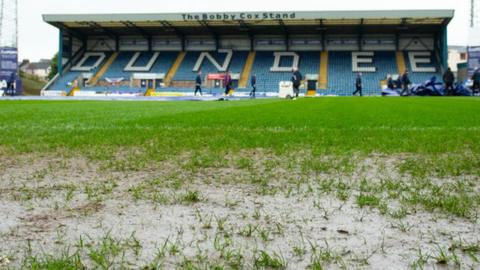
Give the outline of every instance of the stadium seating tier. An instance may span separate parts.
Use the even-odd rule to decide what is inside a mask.
[[[354,84],[356,73],[352,71],[352,52],[342,51],[328,51],[327,89],[316,91],[323,95],[339,95],[346,96],[351,95],[354,90]],[[280,81],[289,81],[291,77],[291,71],[287,68],[293,65],[293,56],[283,56],[278,67],[284,67],[288,70],[277,72],[271,71],[275,58],[275,51],[257,51],[253,63],[250,75],[257,74],[257,92],[276,92]],[[360,67],[376,67],[376,72],[363,72],[363,95],[379,95],[381,87],[380,82],[385,79],[387,74],[398,74],[398,69],[395,51],[375,51],[372,63],[359,64]],[[101,78],[101,82],[107,79],[123,77],[125,81],[129,81],[132,75],[139,72],[124,71],[126,67],[136,52],[120,52],[118,56]],[[197,73],[193,70],[202,52],[187,52],[185,56],[173,78],[173,82],[193,82]],[[320,51],[309,51],[307,52],[295,52],[299,57],[299,68],[304,76],[308,74],[315,75],[320,74]],[[160,73],[167,74],[180,52],[160,52],[150,71],[143,73]],[[404,57],[407,68],[411,71],[411,80],[415,83],[421,83],[435,75],[441,80],[440,67],[434,53],[431,54],[431,62],[436,68],[437,72],[431,73],[424,73],[412,72],[408,53],[404,52]],[[245,51],[234,51],[228,70],[232,73],[240,74],[244,69],[249,53]],[[55,82],[49,89],[70,91],[71,87],[69,83],[80,76],[82,72],[69,70]],[[105,86],[101,84],[91,87],[85,87],[81,90],[107,91],[114,92],[134,92],[145,91],[145,89],[130,87],[125,83],[115,86]],[[204,78],[210,73],[222,73],[205,57],[200,67],[203,73]],[[153,56],[155,52],[141,52],[133,67],[145,66]],[[207,52],[214,58],[218,64],[222,65],[227,56],[225,52]],[[168,91],[191,92],[193,89],[182,87],[169,87],[156,90],[158,91]],[[85,61],[84,66],[92,65],[99,58],[91,57]],[[208,89],[204,86],[204,93],[221,93],[222,89]],[[250,80],[248,80],[247,86],[236,91],[250,91]],[[91,72],[94,74],[104,63]]]

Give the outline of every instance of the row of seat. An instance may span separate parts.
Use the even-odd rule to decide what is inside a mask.
[[[328,89],[318,91],[323,94],[342,95],[351,95],[354,89],[355,74],[352,70],[352,52],[329,52],[328,59]],[[257,75],[257,91],[278,91],[278,85],[280,81],[288,81],[291,77],[290,69],[280,72],[271,71],[275,59],[274,52],[257,52],[251,73]],[[363,65],[376,67],[376,72],[367,72],[363,73],[364,94],[374,95],[379,93],[381,80],[385,79],[386,74],[398,74],[398,69],[394,52],[374,52],[373,63]],[[133,73],[124,70],[136,52],[121,52],[102,76],[100,80],[105,80],[109,78],[124,78],[128,81]],[[193,69],[200,56],[201,52],[187,52],[172,81],[194,81],[196,73]],[[299,57],[298,67],[304,75],[311,74],[319,74],[320,62],[320,52],[315,51],[311,52],[295,52]],[[177,58],[179,52],[160,52],[159,56],[149,72],[167,74]],[[249,52],[241,52],[235,51],[233,55],[228,70],[232,73],[241,73],[244,67]],[[81,72],[69,71],[56,81],[50,88],[55,90],[62,89],[69,90],[68,84],[79,76]],[[411,72],[411,82],[420,83],[434,76],[439,76],[439,73],[419,73]],[[145,66],[153,56],[154,52],[141,52],[133,66]],[[215,65],[205,58],[201,66],[204,76],[209,73],[220,73]],[[96,86],[88,89],[99,91],[110,91],[114,89],[121,91],[136,90],[127,86]],[[220,66],[224,63],[227,53],[221,52],[209,52]],[[283,68],[291,67],[294,60],[292,56],[284,56],[277,67]],[[440,71],[438,62],[432,52],[431,62]],[[95,56],[85,62],[85,66],[96,62]],[[409,68],[410,62],[405,53],[405,61]],[[167,88],[166,91],[179,91],[175,88]],[[247,89],[239,90],[248,90],[251,86],[248,84]],[[181,90],[190,90],[186,88]]]
[[[92,70],[88,72],[70,70],[64,74],[57,79],[49,88],[49,89],[54,90],[65,90],[69,91],[72,87],[72,82],[75,80],[84,73],[94,73],[98,70]],[[88,57],[84,63],[83,62],[83,66],[91,66],[95,64],[99,58],[99,56],[91,56],[93,57]],[[103,65],[107,58],[107,56],[102,63],[99,65],[101,66]],[[111,54],[105,54],[108,56]]]
[[[279,83],[281,81],[289,81],[292,75],[292,71],[278,72],[271,72],[271,68],[274,61],[274,57],[273,52],[257,52],[252,70],[252,74],[256,74],[257,78],[257,88],[262,91],[278,91]],[[298,63],[300,71],[305,75],[308,74],[318,74],[320,65],[320,52],[297,52],[300,58]],[[279,67],[291,67],[292,65],[293,57],[282,57]]]
[[[103,81],[107,78],[119,78],[123,77],[128,81],[134,72],[126,71],[125,72],[125,68],[129,63],[133,56],[134,56],[135,52],[121,52],[102,77]],[[158,57],[154,64],[150,70],[150,72],[155,73],[166,73],[173,64],[179,52],[161,52]],[[155,53],[151,52],[142,52],[133,65],[135,67],[146,66]]]
[[[200,56],[201,52],[188,52],[174,77],[174,80],[181,81],[193,81],[198,73],[193,70],[197,61]],[[248,52],[234,52],[228,69],[232,73],[241,73],[247,57]],[[220,73],[216,67],[208,60],[204,58],[201,68],[203,75],[210,73]],[[209,52],[211,56],[215,59],[220,66],[222,66],[227,56],[226,53],[213,52]]]
[[[437,72],[412,72],[412,70],[410,70],[410,80],[415,83],[421,84],[430,79],[434,76],[438,78],[437,79],[441,80],[442,79],[442,75],[440,72],[440,65],[434,53],[430,53],[430,63],[433,63],[431,64],[418,64],[419,67],[429,66],[428,67],[432,66],[436,67]],[[405,54],[405,59],[407,66],[407,67],[411,67],[411,65],[409,57]]]
[[[356,73],[352,72],[352,60],[351,53],[347,52],[329,52],[329,65],[328,88],[324,93],[326,94],[351,95],[355,88]],[[373,63],[363,65],[370,67],[375,65],[377,72],[366,72],[362,73],[363,94],[368,95],[373,95],[378,94],[381,88],[380,82],[385,79],[387,74],[398,74],[398,68],[395,59],[395,52],[375,52],[373,59]]]

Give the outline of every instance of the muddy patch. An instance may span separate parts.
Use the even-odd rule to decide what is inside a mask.
[[[111,166],[109,162],[93,161],[78,157],[64,159],[56,157],[16,157],[0,175],[0,221],[0,258],[7,258],[10,267],[29,267],[34,262],[48,263],[59,259],[75,267],[98,268],[105,264],[120,268],[162,267],[168,269],[176,268],[291,269],[350,269],[354,268],[401,269],[431,267],[480,268],[480,226],[478,220],[479,197],[478,192],[480,178],[475,175],[447,176],[429,175],[419,178],[400,169],[406,157],[377,155],[344,157],[328,156],[314,156],[310,153],[290,153],[283,157],[259,148],[225,156],[202,154],[195,156],[185,154],[163,161],[152,162],[132,171],[130,166]]]

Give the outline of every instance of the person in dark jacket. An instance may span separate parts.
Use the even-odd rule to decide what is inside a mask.
[[[351,94],[354,96],[358,93],[361,95],[359,96],[363,96],[362,89],[362,74],[360,73],[358,73],[355,80],[355,88],[356,90]]]
[[[392,77],[392,75],[388,74],[387,77],[387,88],[392,89],[390,90],[394,90],[395,88],[394,81]]]
[[[444,72],[443,79],[445,85],[446,95],[453,95],[454,93],[454,86],[453,88],[454,80],[454,75],[450,67]]]
[[[251,98],[255,98],[256,90],[257,77],[256,74],[253,74],[251,78],[251,85],[252,89],[250,93],[249,94],[249,95]]]
[[[401,80],[403,88],[402,89],[401,96],[407,95],[411,94],[409,92],[409,86],[411,83],[411,82],[409,78],[409,74],[408,70],[405,70],[405,71],[401,77]]]
[[[291,80],[293,84],[293,88],[294,92],[296,98],[298,98],[299,94],[299,88],[301,84],[302,79],[303,79],[302,75],[298,69],[299,68],[294,68],[293,70],[293,74]]]
[[[197,93],[198,91],[202,97],[203,96],[202,89],[201,90],[202,80],[202,76],[201,78],[202,72],[200,71],[199,70],[196,78],[195,81],[195,90],[194,94],[196,97]]]
[[[14,72],[12,72],[7,82],[7,86],[6,93],[8,95],[14,95],[15,87],[16,77],[16,73]]]
[[[475,93],[480,92],[480,68],[476,68],[476,69],[473,74],[471,80],[472,78],[473,84],[472,89],[473,93]]]
[[[224,81],[225,91],[225,95],[228,95],[231,89],[232,79],[230,74],[229,71],[227,71],[225,72]]]
[[[402,76],[400,73],[397,78],[394,82],[395,82],[395,87],[398,89],[403,89],[402,86]]]

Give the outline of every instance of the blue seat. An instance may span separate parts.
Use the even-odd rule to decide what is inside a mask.
[[[173,80],[178,81],[194,81],[196,77],[196,73],[193,69],[199,57],[201,52],[187,52],[185,57],[182,63],[176,73]],[[234,51],[230,64],[228,68],[231,73],[241,73],[245,64],[248,52]],[[204,77],[205,76],[210,73],[223,73],[217,69],[208,59],[204,59],[201,68]],[[226,58],[227,53],[209,52],[217,61],[221,66]]]
[[[413,84],[421,84],[435,76],[437,77],[437,81],[442,80],[442,76],[441,72],[440,65],[435,56],[435,52],[431,52],[431,55],[430,60],[431,64],[418,64],[419,67],[435,67],[437,72],[425,72],[427,73],[421,72],[414,72],[411,68],[411,64],[408,55],[408,53],[404,53],[405,60],[406,62],[407,68],[409,71],[410,79]]]
[[[274,63],[274,52],[257,52],[251,74],[257,74],[257,92],[277,92],[279,88],[279,81],[290,81],[292,76],[292,71],[282,72],[273,72],[270,70]],[[297,52],[300,58],[299,61],[299,70],[304,76],[307,74],[319,74],[320,58],[320,52]],[[282,57],[282,61],[280,63],[280,67],[292,67],[293,57]]]
[[[352,72],[352,52],[329,52],[328,79],[328,90],[320,92],[323,94],[345,96],[351,96],[355,89],[356,72]],[[395,56],[395,52],[378,51],[374,52],[373,63],[364,65],[369,67],[373,66],[376,67],[376,72],[362,72],[362,81],[363,87],[362,91],[364,95],[380,95],[381,91],[381,87],[380,82],[386,78],[387,74],[397,74],[398,72],[396,60]]]
[[[318,91],[324,95],[331,95],[350,96],[355,89],[354,84],[356,75],[352,70],[352,51],[330,51],[328,67],[328,89]],[[281,72],[275,72],[269,71],[274,63],[274,51],[258,51],[250,74],[257,74],[257,92],[278,92],[279,81],[289,81],[292,75],[291,71]],[[368,95],[380,95],[381,88],[380,81],[385,79],[387,74],[398,74],[395,51],[375,51],[372,63],[365,66],[376,66],[376,72],[363,72],[363,94]],[[128,81],[134,72],[125,72],[125,67],[136,52],[120,52],[116,59],[100,79],[124,77]],[[175,81],[185,81],[194,82],[196,74],[193,70],[201,52],[187,52],[185,57],[173,79]],[[310,51],[308,52],[296,52],[299,56],[299,68],[302,74],[319,74],[320,60],[320,51]],[[149,73],[168,73],[180,52],[161,52]],[[246,51],[234,51],[229,68],[229,72],[241,74],[245,65],[248,54]],[[81,72],[69,71],[56,81],[49,89],[56,90],[68,90],[72,87],[67,85],[81,74]],[[438,71],[434,73],[427,73],[411,72],[411,82],[416,83],[422,83],[433,76],[441,77],[439,65],[434,53],[432,52],[431,61]],[[85,90],[104,91],[132,92],[145,90],[127,86],[97,86],[85,88]],[[209,60],[205,59],[200,67],[204,76],[210,73],[220,73]],[[145,66],[151,58],[154,52],[142,52],[134,66]],[[220,65],[224,63],[226,53],[210,52]],[[292,67],[293,57],[282,57],[280,67]],[[180,88],[170,87],[160,91],[192,92],[193,89],[181,87]],[[204,88],[204,93],[222,93],[223,89],[212,89]],[[97,60],[93,57],[88,59],[85,65],[93,64]],[[411,70],[407,53],[404,54],[407,66]],[[250,91],[250,84],[245,88],[236,91]]]
[[[71,85],[68,85],[79,76],[81,75],[81,72],[75,71],[69,71],[62,76],[57,79],[49,88],[49,90],[58,90],[65,91],[69,92],[72,87]]]
[[[58,78],[48,89],[51,90],[61,90],[69,92],[72,87],[70,83],[79,77],[84,72],[78,71],[72,71],[70,70]],[[83,66],[90,66],[94,64],[98,59],[98,57],[90,57],[86,59],[86,60],[83,64]],[[107,52],[107,56],[104,61],[100,65],[100,66],[107,60],[109,55]],[[96,71],[91,71],[94,72]]]
[[[134,56],[135,52],[120,52],[116,59],[102,77],[102,79],[109,78],[118,78],[123,77],[128,81],[134,73],[140,73],[138,72],[132,72],[124,70],[133,56]],[[170,68],[173,64],[179,52],[160,52],[158,57],[151,69],[148,73],[162,73],[166,74]],[[151,58],[155,52],[142,52],[133,66],[146,66]]]

